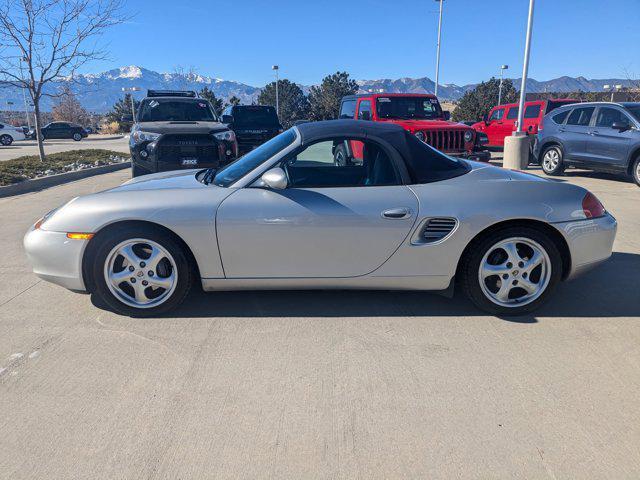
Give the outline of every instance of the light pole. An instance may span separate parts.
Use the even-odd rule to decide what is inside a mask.
[[[517,129],[512,135],[505,138],[503,165],[506,168],[519,170],[527,168],[529,162],[530,146],[530,139],[523,130],[524,105],[526,96],[526,85],[530,55],[531,40],[533,23],[534,6],[535,0],[530,0],[529,7],[526,37],[520,94],[517,125]]]
[[[498,105],[501,105],[502,90],[503,84],[503,71],[509,68],[509,66],[505,64],[506,65],[501,65],[500,70],[500,77],[499,90]]]
[[[624,85],[618,84],[620,85],[608,85],[608,84],[603,86],[604,91],[610,91],[611,93],[610,102],[614,102],[614,92],[622,90],[623,86]]]
[[[133,92],[136,92],[142,90],[138,87],[123,87],[122,90],[124,92],[131,92],[130,99],[131,97],[131,105],[133,121],[135,124],[136,120],[135,103],[134,101]]]
[[[438,94],[439,76],[440,52],[441,38],[441,33],[443,10],[443,0],[434,0],[439,2],[439,16],[438,27],[437,50],[436,66],[435,81],[435,92],[436,98]]]
[[[271,70],[275,71],[276,82],[275,83],[276,106],[276,111],[278,118],[279,116],[279,93],[278,89],[279,85],[279,66],[277,65],[273,65]]]

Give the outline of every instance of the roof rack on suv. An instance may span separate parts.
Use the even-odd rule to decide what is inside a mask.
[[[168,90],[148,90],[147,97],[185,97],[194,98],[197,96],[195,91]]]

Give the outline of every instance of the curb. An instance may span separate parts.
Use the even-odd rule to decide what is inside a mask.
[[[54,175],[24,181],[14,184],[0,187],[0,198],[38,191],[55,186],[97,175],[109,173],[131,167],[131,161],[97,167]]]

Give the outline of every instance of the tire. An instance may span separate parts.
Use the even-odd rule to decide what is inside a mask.
[[[88,283],[91,287],[91,291],[101,302],[119,314],[136,317],[148,317],[164,313],[175,308],[182,303],[189,292],[194,281],[194,268],[187,253],[175,237],[159,228],[151,226],[122,226],[108,230],[95,236],[90,242],[97,242],[94,247],[90,270],[92,276]]]
[[[82,136],[81,134],[76,132],[77,133],[74,133],[72,138],[73,138],[74,141],[80,141],[82,140]]]
[[[636,185],[640,186],[640,155],[638,155],[633,163],[631,173],[632,178],[636,184]]]
[[[5,134],[0,136],[0,144],[2,144],[4,146],[10,146],[13,142],[13,138],[9,135]]]
[[[531,227],[508,227],[485,234],[472,242],[461,261],[459,272],[461,288],[469,299],[480,309],[493,315],[521,315],[529,313],[540,307],[550,296],[561,279],[562,273],[562,261],[560,251],[552,238],[542,230]],[[515,245],[515,252],[510,246]]]
[[[348,152],[343,142],[335,147],[334,152],[334,164],[337,166],[344,166],[349,165]]]
[[[563,160],[563,152],[561,147],[557,145],[553,145],[544,149],[540,158],[540,164],[544,173],[551,176],[560,175],[564,172],[565,166]]]

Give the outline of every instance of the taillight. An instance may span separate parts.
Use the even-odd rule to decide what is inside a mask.
[[[582,206],[585,217],[590,218],[596,218],[605,215],[606,211],[604,207],[597,197],[590,192],[587,192],[582,202]]]

